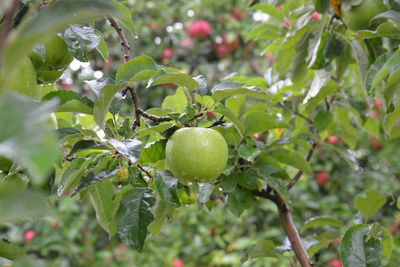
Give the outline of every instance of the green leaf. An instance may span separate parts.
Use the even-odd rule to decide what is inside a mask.
[[[242,138],[244,137],[245,128],[244,126],[238,118],[226,107],[223,104],[219,103],[214,109],[214,111],[225,116],[228,120],[230,120],[237,130]]]
[[[239,217],[244,211],[245,210],[251,208],[254,201],[254,198],[250,191],[246,189],[237,187],[234,191],[228,194],[227,206],[230,211],[235,215]]]
[[[149,143],[143,148],[141,153],[140,162],[142,164],[156,163],[156,162],[165,158],[165,148],[167,141],[167,139],[161,139],[154,142],[149,144]]]
[[[343,130],[345,135],[340,135],[344,141],[344,142],[348,144],[351,149],[354,150],[356,146],[357,142],[356,136],[356,132],[350,121],[348,114],[348,113],[344,108],[338,107],[336,110],[334,117],[335,121]]]
[[[279,19],[283,19],[283,16],[281,11],[276,8],[277,7],[270,4],[264,3],[261,4],[256,4],[251,7],[251,9],[255,10],[259,10],[267,14],[277,18]]]
[[[324,69],[319,69],[321,70],[315,70],[314,78],[312,82],[311,86],[306,96],[303,101],[303,104],[307,104],[310,100],[318,95],[320,91],[327,83],[331,78],[331,72]]]
[[[239,185],[250,190],[255,190],[259,189],[260,185],[257,176],[254,175],[248,172],[242,171],[237,172],[230,175],[233,176],[235,175],[238,176],[238,181]]]
[[[189,186],[195,196],[195,197],[199,204],[200,203],[202,204],[207,202],[210,200],[210,196],[215,186],[214,184],[205,183],[201,184],[193,183],[195,184],[193,184]]]
[[[151,207],[155,204],[155,200],[152,195],[152,190],[141,188],[134,188],[130,190],[122,197],[116,217],[116,221],[118,229],[118,233],[121,240],[128,246],[141,252],[147,235],[147,228],[154,218],[151,212]]]
[[[21,257],[25,254],[23,250],[17,246],[9,242],[4,239],[0,239],[0,257],[2,257],[11,260],[16,260],[16,259]]]
[[[372,88],[373,90],[373,86],[374,80],[376,84],[378,82],[375,79],[377,75],[384,66],[388,60],[392,57],[395,51],[396,50],[391,50],[379,56],[371,66],[366,74],[365,79],[365,84],[367,92],[371,92]]]
[[[309,164],[301,154],[297,152],[288,150],[283,148],[280,148],[273,151],[272,152],[273,157],[280,162],[281,162],[294,167],[306,173],[311,173],[311,168]]]
[[[94,157],[90,158],[85,158],[87,159],[80,158],[73,161],[72,162],[72,163],[68,165],[62,174],[61,180],[58,186],[57,191],[58,196],[60,196],[68,190],[78,185],[84,174],[87,170],[88,166],[96,160],[96,159],[97,158]]]
[[[220,184],[224,192],[230,192],[234,191],[237,185],[239,180],[239,176],[235,174],[232,174],[228,176],[224,175],[221,175],[220,180]]]
[[[103,34],[99,31],[95,29],[95,33],[99,36],[100,36],[100,41],[96,49],[100,54],[105,62],[108,61],[109,57],[109,52],[107,44],[105,40],[104,39]]]
[[[368,225],[363,224],[359,224],[351,227],[347,230],[339,246],[340,258],[344,266],[363,267],[376,267],[381,266],[381,243],[379,240],[372,237],[368,239],[367,237],[368,235],[369,229]]]
[[[59,142],[62,143],[67,140],[74,138],[81,137],[85,136],[84,135],[79,129],[72,127],[63,127],[65,128],[60,128],[55,130],[56,134],[59,139]]]
[[[246,41],[250,41],[252,39],[258,40],[273,39],[279,37],[280,37],[282,30],[283,29],[278,26],[267,22],[268,23],[263,23],[258,25],[251,29],[246,38]]]
[[[23,57],[27,55],[36,44],[42,41],[71,24],[77,23],[98,17],[102,17],[106,15],[120,15],[110,4],[101,0],[70,0],[68,1],[58,1],[51,5],[47,8],[42,10],[34,16],[25,16],[28,18],[22,22],[14,34],[14,38],[10,39],[3,54],[3,66],[7,66],[7,69],[11,72],[19,65]]]
[[[177,191],[178,179],[172,175],[169,171],[164,170],[162,171],[156,172],[154,176],[154,181],[156,185],[157,189],[158,192],[162,200],[172,207],[179,207],[180,205],[179,199],[177,193]]]
[[[124,27],[129,30],[129,31],[133,36],[137,37],[137,35],[135,31],[134,24],[132,18],[131,13],[127,7],[116,1],[112,1],[110,4],[117,10],[119,11],[120,15],[115,17],[115,18],[119,24],[120,24]]]
[[[222,83],[218,84],[211,89],[212,95],[212,97],[216,103],[226,98],[235,95],[247,95],[260,99],[265,100],[269,100],[271,97],[267,92],[255,86],[246,86],[240,83],[229,81],[223,81]]]
[[[333,118],[332,114],[328,111],[326,111],[322,110],[318,112],[314,119],[314,124],[315,128],[319,131],[322,131],[326,129],[332,121]]]
[[[359,31],[357,32],[357,36],[367,39],[373,38],[386,37],[395,39],[399,39],[400,37],[400,31],[399,29],[394,23],[390,22],[384,22],[380,24],[379,25],[375,31],[365,30]],[[399,12],[396,13],[400,14]]]
[[[121,82],[122,81],[138,81],[142,79],[139,79],[135,78],[135,75],[147,70],[158,71],[157,66],[154,60],[150,57],[144,55],[142,56],[136,57],[129,61],[123,64],[117,71],[116,76],[115,78],[117,83]]]
[[[363,194],[359,195],[357,195],[354,202],[354,206],[361,212],[366,219],[367,219],[373,216],[386,202],[386,196],[381,194],[377,190],[373,189],[367,189]]]
[[[274,176],[265,176],[267,177],[263,177],[268,185],[272,187],[281,197],[284,201],[286,203],[288,203],[289,199],[289,193],[287,189],[286,184],[283,179],[272,177]]]
[[[46,197],[42,194],[38,192],[30,191],[21,191],[8,191],[7,193],[0,195],[0,221],[3,223],[17,223],[23,221],[30,220],[33,218],[37,218],[51,212],[51,207]]]
[[[281,119],[280,119],[274,115],[261,111],[257,111],[251,113],[246,116],[244,120],[244,124],[246,129],[246,136],[249,136],[253,134],[262,132],[273,129],[280,128],[289,128],[289,124],[285,121]]]
[[[276,255],[275,246],[273,242],[268,240],[258,240],[256,244],[252,246],[246,251],[246,256],[240,261],[242,262],[246,261],[249,259],[264,257],[271,257],[276,258]]]
[[[251,146],[247,146],[246,144],[241,144],[238,149],[238,155],[242,158],[248,161],[253,162],[262,152],[262,151],[258,149]]]
[[[143,143],[140,141],[136,139],[129,139],[121,141],[115,140],[116,139],[111,139],[107,142],[111,145],[122,155],[130,160],[131,164],[135,164],[138,160],[140,158],[140,154],[143,147]]]
[[[96,32],[94,28],[84,25],[76,24],[72,24],[65,30],[62,37],[68,46],[69,50],[76,59],[83,62],[87,62],[88,60],[87,56],[90,51],[95,48],[100,44],[101,38]]]
[[[154,80],[150,79],[147,88],[157,85],[170,83],[178,85],[182,87],[184,87],[192,91],[197,87],[199,86],[199,83],[189,75],[184,73],[169,73],[156,77]]]
[[[131,185],[135,188],[147,188],[148,186],[147,182],[144,179],[141,171],[136,167],[129,167],[128,170],[128,180]]]
[[[151,233],[151,237],[153,237],[157,235],[160,231],[166,219],[168,214],[172,212],[174,208],[168,205],[163,201],[158,196],[155,204],[152,209],[152,213],[154,217],[154,221],[148,226],[148,228]]]
[[[103,149],[108,148],[104,146],[104,144],[97,142],[93,140],[81,140],[77,142],[76,142],[68,155],[68,157],[70,157],[74,154],[82,150],[91,149]]]
[[[382,253],[385,258],[390,259],[391,259],[392,253],[393,252],[394,240],[392,235],[386,228],[382,227],[381,226],[379,230],[383,232],[382,235]]]
[[[343,226],[343,222],[337,219],[326,217],[314,217],[307,220],[302,227],[300,231],[303,233],[303,232],[312,227],[316,227],[330,226],[334,226],[338,227]]]
[[[98,183],[90,187],[88,191],[88,195],[94,208],[96,212],[96,217],[99,224],[108,232],[111,237],[116,233],[116,225],[114,220],[112,217],[112,202],[114,195],[114,189],[112,183],[109,181],[103,181],[105,182]]]
[[[60,155],[60,151],[57,143],[57,139],[47,120],[50,114],[55,108],[57,102],[53,101],[37,103],[31,99],[21,95],[9,92],[0,99],[0,125],[4,126],[0,132],[0,154],[16,161],[21,165],[28,168],[28,170],[32,176],[32,182],[37,185],[42,184],[45,180],[50,170]]]
[[[101,90],[97,101],[93,108],[94,119],[99,126],[103,129],[105,128],[105,118],[108,112],[113,99],[115,94],[119,91],[120,88],[116,85],[109,84],[104,86]]]
[[[65,104],[69,102],[69,101],[76,100],[89,107],[89,108],[93,108],[94,104],[88,97],[82,97],[80,94],[73,91],[57,90],[59,91],[53,91],[45,95],[42,99],[43,100],[50,100],[56,97],[59,101],[60,106]]]
[[[368,133],[377,138],[379,138],[379,124],[378,120],[371,117],[368,117],[363,126],[363,127]]]

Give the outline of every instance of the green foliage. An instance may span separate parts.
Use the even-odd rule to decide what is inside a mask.
[[[397,1],[389,1],[380,14],[368,20],[357,32],[345,27],[340,20],[329,21],[332,11],[327,1],[271,1],[267,3],[198,1],[132,1],[60,0],[43,5],[37,1],[22,1],[9,19],[5,13],[10,6],[1,2],[0,50],[0,264],[13,262],[14,266],[66,265],[75,266],[177,266],[176,260],[182,260],[185,266],[284,266],[299,265],[285,234],[282,212],[289,212],[300,231],[303,245],[315,266],[324,266],[338,256],[344,266],[396,266],[400,264],[398,223],[400,205],[398,173],[400,104],[397,89],[400,81],[399,10]],[[227,163],[220,176],[212,183],[182,183],[166,167],[166,144],[175,131],[185,127],[214,128],[225,138],[229,151]],[[193,23],[200,20],[212,27],[203,38],[193,38]],[[344,11],[356,12],[360,0],[342,1]],[[112,27],[106,21],[110,15],[122,28]],[[130,60],[125,63],[127,46],[131,48]],[[28,230],[34,230],[34,237],[23,237]]]

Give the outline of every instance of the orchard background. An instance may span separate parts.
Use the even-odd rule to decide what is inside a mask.
[[[328,0],[199,1],[138,1],[62,0],[56,1],[4,0],[0,5],[0,266],[261,266],[400,266],[400,165],[400,106],[398,90],[400,86],[400,2],[396,0],[345,0],[335,14]],[[220,132],[229,145],[229,159],[224,171],[214,184],[182,183],[165,167],[165,146],[168,138],[180,127],[210,127]],[[122,178],[117,173],[126,168],[129,175]]]

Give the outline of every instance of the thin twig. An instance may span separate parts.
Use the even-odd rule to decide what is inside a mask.
[[[5,11],[3,19],[3,25],[1,34],[0,39],[0,56],[2,52],[2,51],[4,48],[10,31],[13,17],[14,14],[17,9],[18,5],[20,1],[18,0],[13,0],[9,8]]]
[[[125,35],[120,26],[112,17],[108,17],[108,19],[110,22],[112,27],[114,27],[121,40],[121,44],[124,48],[124,56],[125,62],[129,61],[130,59],[130,47],[125,36]]]
[[[298,116],[302,118],[308,122],[313,125],[315,123],[312,120],[306,117],[298,112],[291,109],[286,106],[286,105],[279,103],[279,107],[280,106],[284,108],[285,108],[293,113],[293,114]]]
[[[139,164],[137,164],[137,167],[143,172],[151,179],[153,179],[153,176]]]
[[[293,178],[287,185],[287,189],[290,190],[299,180],[303,173],[303,171],[299,170]],[[316,142],[313,142],[312,147],[307,153],[306,160],[307,162],[310,161],[311,157],[312,156],[317,144]]]

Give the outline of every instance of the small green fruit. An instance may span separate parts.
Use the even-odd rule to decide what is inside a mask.
[[[360,5],[354,6],[348,11],[344,11],[342,8],[342,18],[345,23],[347,27],[355,31],[364,30],[368,30],[370,27],[370,20],[378,14],[383,12],[387,10],[387,8],[382,2],[382,0],[364,0]]]
[[[121,182],[125,182],[128,178],[128,169],[124,167],[120,168],[116,173],[116,177],[117,181],[123,183]]]
[[[73,59],[72,55],[69,51],[67,45],[63,39],[57,35],[53,35],[49,40],[44,43],[45,52],[44,61],[37,53],[32,53],[30,57],[37,72],[38,79],[44,82],[53,82],[57,80],[63,73]]]
[[[166,145],[166,165],[176,178],[185,183],[189,182],[212,183],[216,180],[224,169],[228,158],[228,148],[224,137],[218,132],[212,129],[206,128],[190,127],[192,128],[183,128],[176,131],[174,133],[168,141]]]

